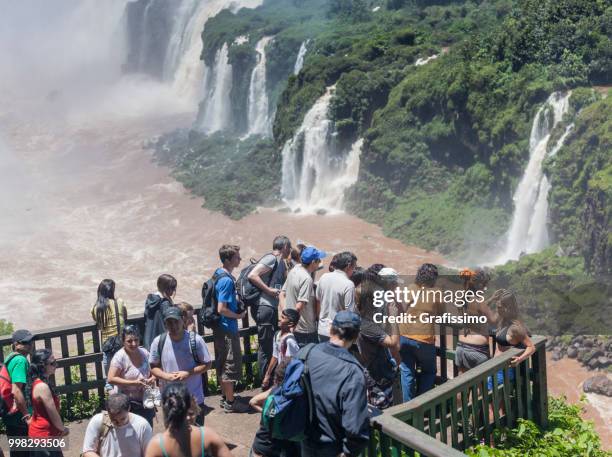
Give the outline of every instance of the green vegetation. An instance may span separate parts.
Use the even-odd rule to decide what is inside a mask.
[[[243,217],[253,211],[257,205],[273,204],[279,193],[280,158],[271,141],[252,137],[244,141],[218,134],[208,137],[195,131],[187,132],[183,131],[160,137],[155,146],[155,157],[161,164],[170,166],[174,169],[173,176],[196,195],[205,197],[204,207],[221,212],[235,219]]]
[[[550,457],[565,456],[606,457],[612,454],[601,449],[600,439],[594,430],[592,423],[585,421],[580,417],[581,405],[569,405],[562,399],[550,397],[549,402],[549,426],[547,430],[541,430],[531,421],[519,419],[517,427],[511,430],[505,429],[494,431],[497,435],[502,437],[502,444],[495,449],[485,445],[479,445],[467,451],[468,455],[474,457]]]

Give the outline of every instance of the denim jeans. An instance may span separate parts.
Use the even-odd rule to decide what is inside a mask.
[[[406,402],[415,397],[415,393],[419,395],[431,389],[434,384],[436,372],[436,350],[435,345],[421,342],[402,336],[400,339],[400,350],[401,360],[400,369],[403,401]],[[417,365],[421,368],[420,373],[417,373]]]

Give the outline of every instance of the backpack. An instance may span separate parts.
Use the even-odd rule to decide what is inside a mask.
[[[13,353],[6,359],[4,363],[0,363],[0,416],[5,416],[14,412],[15,407],[14,396],[12,390],[13,385],[11,379],[7,366],[10,361],[19,354]]]
[[[259,262],[252,259],[250,259],[250,264],[242,269],[236,281],[236,287],[239,298],[245,305],[256,307],[259,302],[259,298],[261,294],[261,290],[252,283],[248,278],[248,277],[251,272]],[[274,275],[279,262],[277,257],[274,266],[270,274],[270,278],[268,282],[268,286]]]
[[[196,337],[196,332],[192,331],[189,331],[189,341],[190,351],[192,355],[194,361],[196,365],[201,365],[203,362],[199,360],[197,352]],[[164,332],[166,333],[161,334],[158,344],[158,352],[160,359],[160,366],[162,365],[161,360],[162,362],[162,357],[163,349],[169,332]]]
[[[314,421],[314,399],[311,386],[307,361],[309,354],[316,344],[310,343],[302,348],[294,358],[288,363],[282,384],[273,390],[265,402],[262,413],[262,422],[264,427],[268,429],[272,438],[285,440],[300,441],[304,439],[306,431]]]
[[[198,319],[206,328],[215,328],[219,322],[221,316],[219,315],[217,307],[218,301],[216,291],[216,285],[219,279],[231,276],[224,272],[217,275],[216,273],[208,280],[203,284],[201,294],[203,303],[198,315]]]

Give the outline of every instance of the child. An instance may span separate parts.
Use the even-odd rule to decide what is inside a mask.
[[[286,309],[282,311],[279,321],[280,330],[275,333],[273,345],[273,354],[264,377],[262,384],[262,390],[268,390],[271,378],[275,368],[279,364],[286,358],[295,356],[299,350],[299,346],[293,332],[299,320],[300,315],[298,311],[294,309]]]
[[[194,316],[194,309],[192,305],[186,302],[181,302],[177,305],[180,310],[183,318],[184,324],[186,330],[191,332],[192,331],[197,332]]]

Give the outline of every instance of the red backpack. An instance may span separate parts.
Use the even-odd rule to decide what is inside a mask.
[[[7,358],[4,363],[0,363],[0,415],[5,416],[14,412],[15,408],[14,397],[12,391],[12,384],[9,372],[8,373],[7,365],[17,354],[13,353]]]

